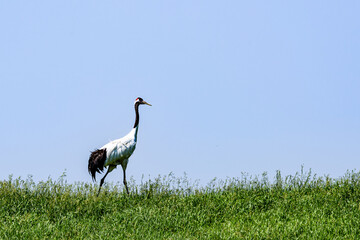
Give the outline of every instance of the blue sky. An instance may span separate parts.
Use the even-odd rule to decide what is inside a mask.
[[[45,180],[49,176],[56,178],[66,169],[68,181],[92,181],[87,171],[87,162],[90,151],[126,134],[131,130],[134,120],[133,102],[139,95],[154,106],[140,108],[140,123],[137,148],[128,165],[127,174],[139,182],[141,175],[153,177],[172,172],[181,177],[185,171],[191,179],[199,179],[203,184],[214,178],[239,177],[242,171],[254,175],[268,172],[271,176],[279,169],[284,174],[293,174],[303,166],[320,175],[341,176],[348,170],[359,169],[360,151],[360,22],[358,1],[108,1],[0,1],[0,104],[2,115],[0,121],[1,179],[7,179],[9,175],[25,177],[30,174],[37,180]],[[122,181],[122,171],[118,168],[108,176],[107,181]]]

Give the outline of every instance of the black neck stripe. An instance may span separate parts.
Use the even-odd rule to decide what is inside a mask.
[[[138,108],[140,104],[141,103],[137,102],[135,104],[135,110],[136,116],[135,123],[133,128],[136,128],[138,126],[139,122],[139,113]]]

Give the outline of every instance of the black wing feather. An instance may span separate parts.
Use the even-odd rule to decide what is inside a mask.
[[[106,149],[98,149],[92,152],[91,153],[90,158],[89,156],[88,170],[94,180],[96,181],[96,172],[100,173],[102,172],[104,168],[104,164],[106,159]]]

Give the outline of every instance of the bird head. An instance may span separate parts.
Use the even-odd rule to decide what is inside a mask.
[[[135,104],[139,103],[137,104],[141,105],[139,104],[145,104],[151,106],[152,106],[152,105],[143,100],[141,97],[138,97],[135,101],[134,105]]]

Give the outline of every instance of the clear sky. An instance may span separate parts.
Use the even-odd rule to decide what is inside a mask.
[[[68,182],[92,180],[86,168],[90,151],[126,134],[131,130],[135,117],[133,103],[139,95],[154,106],[141,106],[137,149],[129,161],[127,174],[139,181],[144,174],[145,178],[172,173],[180,177],[185,171],[190,178],[205,183],[214,178],[238,177],[242,171],[254,175],[266,172],[272,175],[279,169],[285,175],[299,171],[302,165],[320,175],[341,176],[347,171],[360,168],[360,1],[352,1],[111,1],[63,1],[0,1],[0,121],[1,179],[7,179],[10,174],[25,178],[30,174],[37,180],[45,180],[50,176],[57,179],[66,168]],[[121,167],[109,174],[107,181],[122,181]]]

